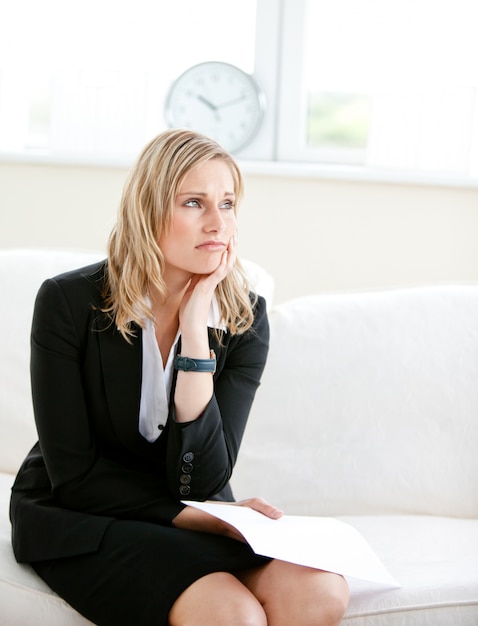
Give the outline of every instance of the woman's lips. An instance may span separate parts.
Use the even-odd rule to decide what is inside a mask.
[[[211,240],[212,241],[207,241],[200,244],[196,246],[197,251],[198,250],[210,252],[215,252],[222,251],[226,248],[226,244],[223,242]]]

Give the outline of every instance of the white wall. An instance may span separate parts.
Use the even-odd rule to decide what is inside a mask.
[[[478,282],[478,189],[324,180],[250,174],[246,174],[246,197],[240,211],[239,254],[263,265],[276,279],[276,302],[311,292],[354,290],[448,282]],[[114,221],[121,192],[127,171],[121,168],[9,163],[0,163],[0,247],[72,247],[102,250]]]
[[[242,213],[241,236],[244,254],[251,255],[273,273],[277,283],[276,299],[282,300],[289,297],[318,291],[355,290],[430,283],[478,281],[478,189],[459,189],[440,187],[334,181],[249,177],[246,202]]]

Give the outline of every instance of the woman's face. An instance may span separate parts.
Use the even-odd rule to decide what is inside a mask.
[[[180,275],[188,279],[193,274],[209,274],[218,267],[220,260],[236,230],[234,180],[228,164],[220,158],[215,158],[193,168],[184,177],[175,200],[170,229],[161,235],[159,244],[165,258],[165,276]]]

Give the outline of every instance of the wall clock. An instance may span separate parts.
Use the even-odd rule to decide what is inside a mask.
[[[193,129],[215,139],[227,150],[233,153],[240,151],[253,139],[260,127],[265,111],[265,96],[252,77],[236,66],[227,63],[211,61],[198,64],[189,68],[174,81],[167,96],[165,107],[165,118],[170,127]]]

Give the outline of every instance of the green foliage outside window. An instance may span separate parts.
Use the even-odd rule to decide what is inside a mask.
[[[307,137],[309,147],[328,147],[365,148],[367,144],[370,115],[370,97],[362,94],[316,92],[309,94],[309,103]]]

